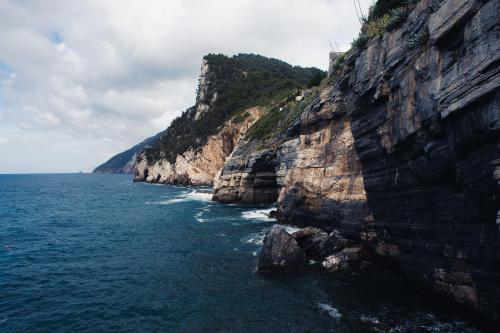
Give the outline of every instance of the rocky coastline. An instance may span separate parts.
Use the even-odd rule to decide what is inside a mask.
[[[307,84],[287,67],[286,89],[273,89],[265,101],[238,105],[239,113],[231,114],[219,104],[234,96],[235,86],[263,95],[255,86],[245,86],[251,67],[242,67],[240,60],[204,60],[196,105],[184,113],[155,144],[145,148],[137,155],[134,180],[156,183],[214,186],[213,200],[225,203],[248,204],[277,204],[277,222],[301,226],[300,231],[290,234],[278,224],[269,231],[258,259],[257,270],[262,273],[302,271],[313,261],[328,272],[348,271],[374,260],[385,260],[392,263],[411,280],[485,318],[494,326],[500,323],[500,34],[500,2],[493,0],[423,0],[401,3],[399,20],[395,20],[396,7],[367,23],[350,51],[336,58],[329,77],[315,85]],[[214,130],[199,137],[179,134],[209,125]],[[377,23],[385,22],[385,28],[374,33],[369,30]],[[304,70],[299,73],[309,80],[315,72]]]

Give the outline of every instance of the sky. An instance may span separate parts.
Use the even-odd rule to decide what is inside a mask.
[[[211,52],[232,55],[239,53],[254,53],[283,60],[294,65],[313,66],[326,70],[328,65],[328,53],[332,47],[337,51],[345,51],[360,29],[353,0],[94,0],[77,1],[56,0],[0,0],[0,173],[88,172],[114,155],[166,128],[173,118],[195,103],[195,94],[202,56]],[[373,0],[358,0],[365,14]]]

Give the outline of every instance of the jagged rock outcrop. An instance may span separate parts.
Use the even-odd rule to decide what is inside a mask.
[[[274,225],[266,235],[263,241],[263,245],[258,258],[257,270],[260,272],[293,272],[304,269],[307,263],[304,253],[293,236],[288,233],[281,225]]]
[[[248,128],[258,119],[264,109],[269,108],[283,95],[288,96],[322,79],[326,74],[317,68],[303,68],[290,65],[278,60],[250,54],[240,54],[230,58],[223,55],[211,55],[204,56],[201,68],[201,72],[195,105],[184,112],[180,117],[176,118],[160,138],[150,146],[144,148],[137,158],[134,181],[191,185],[209,185],[213,183],[213,179]]]
[[[272,151],[268,150],[256,151],[255,142],[245,142],[235,150],[228,160],[224,167],[214,180],[214,194],[213,199],[224,203],[236,203],[249,204],[270,203],[275,202],[278,196],[279,190],[275,168],[276,162],[276,154]]]
[[[500,238],[497,216],[500,205],[499,179],[500,157],[500,19],[500,1],[445,1],[434,14],[429,8],[429,1],[421,0],[401,28],[370,40],[367,46],[347,56],[343,72],[335,84],[335,90],[344,98],[363,175],[368,204],[374,218],[376,253],[396,259],[408,276],[431,285],[434,289],[497,320],[500,312]]]
[[[135,170],[135,181],[144,181],[156,183],[165,183],[191,185],[211,185],[215,176],[224,164],[226,158],[232,151],[242,136],[251,125],[259,118],[262,113],[262,109],[258,107],[250,108],[245,111],[247,115],[243,121],[237,122],[233,119],[226,123],[218,133],[209,137],[204,145],[196,149],[190,149],[178,155],[173,163],[165,159],[160,159],[149,165],[145,151],[138,157]]]
[[[214,183],[214,200],[250,204],[278,202],[278,218],[283,222],[321,227],[327,230],[339,229],[343,232],[359,235],[362,226],[368,222],[369,211],[367,207],[361,170],[350,127],[350,123],[342,100],[333,96],[331,87],[326,87],[310,98],[304,111],[291,125],[281,138],[282,144],[275,144],[280,140],[274,137],[265,141],[270,148],[258,150],[261,141],[255,140],[248,141],[238,146],[232,154]]]

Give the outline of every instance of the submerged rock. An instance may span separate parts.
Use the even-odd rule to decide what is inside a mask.
[[[263,242],[263,247],[259,255],[257,269],[260,272],[291,272],[301,270],[307,265],[307,263],[304,252],[300,247],[295,238],[286,231],[283,226],[278,225],[274,225],[266,235]]]

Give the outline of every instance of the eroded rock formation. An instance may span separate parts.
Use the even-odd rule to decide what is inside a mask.
[[[342,228],[346,235],[371,243],[374,251],[379,255],[395,259],[408,276],[431,286],[437,291],[496,320],[500,312],[500,237],[498,221],[500,202],[500,28],[500,2],[492,0],[444,1],[439,7],[426,0],[421,0],[401,26],[369,40],[365,46],[355,48],[348,54],[334,80],[304,111],[286,133],[257,143],[248,142],[235,151],[223,169],[215,187],[215,199],[227,202],[271,202],[277,197],[279,219],[287,222],[331,228]],[[271,195],[255,196],[257,188],[264,189]],[[332,258],[332,267],[342,262]]]
[[[463,304],[473,307],[494,318],[498,318],[500,310],[500,238],[497,215],[500,204],[498,171],[500,166],[500,96],[498,92],[500,84],[500,1],[445,1],[437,12],[430,11],[428,0],[419,2],[402,27],[371,40],[363,50],[352,53],[348,58],[343,72],[335,86],[345,99],[355,144],[362,170],[369,208],[373,214],[377,237],[375,241],[377,254],[395,258],[410,277],[426,282],[437,290]]]
[[[193,185],[211,185],[217,172],[221,169],[227,157],[233,150],[246,131],[260,116],[264,109],[271,108],[283,96],[288,96],[324,77],[325,73],[318,69],[292,66],[279,60],[251,54],[240,54],[232,57],[210,54],[203,58],[195,105],[187,110],[179,117],[173,120],[171,124],[156,141],[143,149],[137,156],[134,180],[157,183]]]
[[[247,118],[240,122],[236,122],[232,119],[223,125],[222,129],[215,135],[208,137],[205,144],[195,149],[192,148],[176,156],[175,162],[171,162],[167,159],[161,159],[149,164],[145,151],[138,157],[135,170],[135,181],[145,181],[155,183],[164,183],[190,185],[212,185],[214,177],[224,164],[225,161],[247,129],[257,120],[262,113],[262,109],[258,107],[246,109]]]

